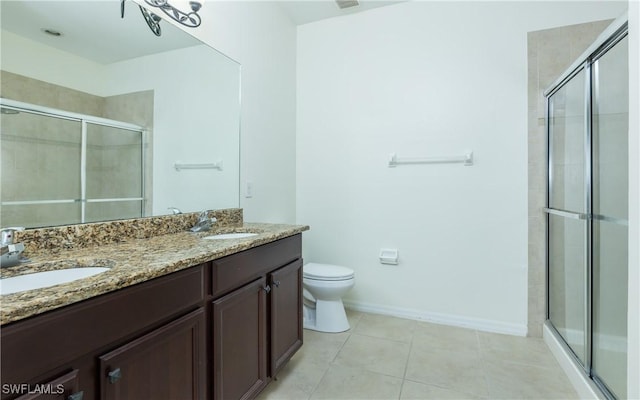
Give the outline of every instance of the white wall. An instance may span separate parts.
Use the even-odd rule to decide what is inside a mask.
[[[253,182],[254,190],[253,197],[247,198],[242,194],[240,203],[244,210],[244,221],[294,223],[296,210],[295,183],[295,173],[296,67],[296,28],[276,2],[266,1],[217,2],[206,2],[201,10],[202,26],[189,32],[242,64],[241,150],[241,174],[242,190],[247,181]]]
[[[626,3],[598,2],[448,2],[409,2],[357,14],[308,24],[298,27],[297,66],[297,221],[312,226],[304,239],[304,254],[307,261],[343,264],[356,270],[356,284],[346,301],[357,308],[517,334],[526,333],[527,305],[527,31],[617,17],[626,7]],[[458,154],[468,149],[474,150],[475,166],[431,165],[387,167],[387,156],[394,151],[401,157]],[[400,252],[400,266],[382,266],[376,258],[381,247],[397,247]]]
[[[238,65],[212,51],[206,46],[200,45],[110,64],[106,68],[106,81],[111,83],[105,90],[108,96],[131,92],[154,89],[154,124],[152,136],[153,154],[153,215],[168,214],[168,207],[179,207],[184,213],[213,208],[232,208],[238,205],[239,147],[238,129],[240,74]],[[206,163],[223,162],[222,170],[199,170],[177,171],[174,167],[175,162],[184,163]]]
[[[640,245],[640,183],[640,111],[640,58],[640,3],[636,0],[629,0],[629,71],[630,81],[629,104],[630,115],[629,128],[629,233],[629,278],[628,294],[629,298],[628,311],[628,359],[627,378],[628,386],[627,395],[629,399],[640,399],[640,337]]]

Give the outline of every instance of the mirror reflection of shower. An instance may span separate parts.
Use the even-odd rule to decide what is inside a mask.
[[[145,216],[144,173],[144,128],[135,125],[87,115],[76,114],[2,99],[0,146],[2,153],[2,167],[1,218],[4,225],[15,225],[29,227],[70,224],[108,220],[117,217],[133,218]]]
[[[154,36],[141,18],[137,3],[126,0],[127,17],[120,19],[117,1],[52,1],[21,0],[17,1],[0,1],[2,69],[0,73],[1,97],[22,102],[133,123],[148,129],[145,163],[145,215],[167,215],[169,206],[177,206],[185,212],[240,207],[240,64],[189,34],[194,32],[187,28],[183,30],[167,21],[163,23],[161,40]],[[101,111],[99,102],[109,102],[112,97],[139,94],[153,92],[149,103],[109,109],[107,113]],[[176,171],[174,163],[210,163],[224,161],[224,170]],[[62,36],[57,38],[42,32],[43,27],[61,32]],[[124,219],[127,215],[113,215],[113,219]],[[103,46],[105,38],[115,46]],[[87,22],[87,15],[100,16]],[[175,143],[175,136],[180,136],[180,144]],[[75,40],[64,40],[72,35]]]

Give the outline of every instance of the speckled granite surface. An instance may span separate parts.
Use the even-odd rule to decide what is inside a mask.
[[[98,245],[100,239],[75,239],[75,243],[83,244],[53,252],[43,244],[30,253],[31,263],[0,269],[0,276],[4,278],[32,272],[67,268],[71,266],[105,266],[111,269],[100,274],[68,283],[50,287],[0,296],[0,324],[6,324],[99,295],[116,290],[192,266],[300,233],[310,228],[303,225],[290,225],[247,223],[240,223],[218,226],[209,232],[195,233],[181,231],[155,236],[132,239],[128,238],[124,241]],[[202,238],[214,234],[228,232],[255,232],[259,235],[241,239],[209,240]],[[84,225],[78,229],[85,229]],[[93,247],[87,243],[94,243]]]
[[[23,242],[25,246],[25,253],[30,257],[38,253],[54,253],[72,249],[91,247],[114,243],[119,243],[135,239],[140,239],[186,231],[196,223],[199,213],[195,212],[176,215],[169,215],[153,217],[121,220],[34,229],[17,232],[15,242]],[[243,222],[243,210],[238,208],[209,211],[209,217],[217,218],[216,227],[240,227]]]

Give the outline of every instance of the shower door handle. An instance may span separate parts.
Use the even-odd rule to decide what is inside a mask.
[[[602,215],[594,214],[592,218],[593,218],[593,220],[609,222],[617,225],[628,226],[629,224],[627,219],[612,217]]]
[[[548,208],[547,209],[546,207],[542,210],[548,214],[560,216],[573,219],[584,220],[588,220],[592,218],[591,214],[571,212],[569,211],[560,210]]]

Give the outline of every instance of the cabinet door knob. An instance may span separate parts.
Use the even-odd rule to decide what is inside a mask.
[[[111,383],[115,383],[122,378],[122,374],[120,368],[116,368],[108,373],[109,381]]]
[[[67,399],[68,400],[83,400],[83,396],[84,392],[83,391],[79,391],[81,392],[74,393],[68,396]]]
[[[271,289],[272,288],[268,285],[264,286],[263,288],[266,293],[270,293]]]
[[[277,280],[273,282],[273,284],[275,287],[279,287],[280,286],[280,282],[281,281]]]

